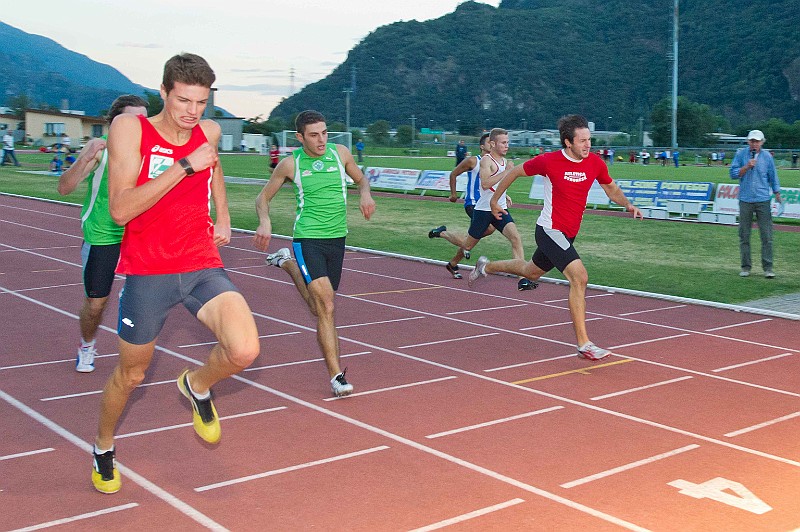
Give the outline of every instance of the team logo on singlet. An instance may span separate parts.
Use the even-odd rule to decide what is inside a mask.
[[[314,171],[319,171],[323,170],[324,166],[324,163],[320,160],[318,160],[313,162],[312,167]]]
[[[584,172],[572,172],[568,171],[564,173],[564,179],[571,182],[581,182],[586,180],[588,178]]]
[[[148,179],[154,179],[173,165],[174,161],[173,157],[167,157],[154,154],[150,156],[148,174]]]

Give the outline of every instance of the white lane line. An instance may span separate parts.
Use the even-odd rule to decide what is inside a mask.
[[[2,456],[0,456],[0,461],[14,459],[44,453],[53,451],[56,449],[50,448],[41,449],[14,454]]]
[[[615,294],[613,293],[604,293],[602,294],[586,295],[585,298],[587,299],[591,298],[604,297],[612,296]],[[567,302],[569,298],[561,298],[563,299],[549,300],[548,300],[543,303],[552,303]]]
[[[567,325],[573,325],[573,321],[566,321],[564,322],[552,323],[550,324],[521,328],[518,330],[523,331],[532,330],[544,328]],[[588,322],[593,321],[601,320],[604,318],[588,318],[584,321]]]
[[[763,319],[760,319],[746,322],[723,326],[713,328],[705,329],[704,332],[711,332],[726,329],[748,325],[772,321],[772,318],[767,318]]]
[[[715,369],[711,372],[721,372],[750,365],[774,360],[794,355],[794,353],[784,353],[782,354],[773,356],[751,361],[738,364]]]
[[[512,305],[508,305],[495,307],[476,309],[474,309],[459,311],[448,312],[444,314],[450,316],[453,315],[457,315],[471,313],[489,311],[498,310],[528,306],[528,304],[516,304]]]
[[[645,465],[689,451],[699,448],[701,445],[691,444],[684,447],[667,452],[634,462],[615,468],[566,483],[559,485],[563,488],[570,488],[590,482],[628,470]]]
[[[492,372],[521,367],[545,362],[549,362],[562,359],[575,357],[577,355],[574,353],[570,353],[570,354],[538,360],[514,364],[510,365],[487,369],[483,370],[485,372]]]
[[[92,512],[81,514],[74,516],[35,525],[10,531],[11,532],[25,532],[34,531],[70,523],[120,511],[129,509],[140,506],[136,503],[129,503],[122,505],[108,508]]]
[[[155,433],[182,428],[192,427],[194,423],[185,423],[181,424],[167,426],[151,429],[117,435],[113,436],[117,439],[133,437],[148,434]],[[271,408],[219,417],[219,421],[255,415],[283,410],[289,408],[284,406]]]
[[[562,406],[555,406],[504,418],[455,429],[425,436],[427,439],[432,439],[468,431],[511,421],[525,418],[566,408]]]
[[[748,427],[735,431],[723,435],[726,437],[733,437],[763,428],[772,425],[800,416],[800,412],[796,412],[791,414],[777,418],[772,420]]]
[[[398,349],[404,349],[420,347],[439,344],[446,343],[455,342],[474,339],[483,337],[494,336],[500,334],[497,332],[488,333],[475,335],[436,341],[422,343],[403,346],[398,346]]]
[[[134,471],[117,461],[117,468],[122,475],[126,477],[149,493],[165,502],[183,514],[207,528],[217,531],[223,531],[228,530],[196,509]],[[63,438],[87,453],[87,464],[93,445],[85,441],[10,395],[0,390],[0,399],[11,405],[59,436]]]
[[[246,372],[253,371],[298,365],[302,364],[322,362],[325,358],[315,358],[317,359],[304,360],[284,363],[269,365],[253,367],[249,367],[243,370]],[[340,359],[343,358],[358,356],[371,353],[371,350],[343,355],[340,355]]]
[[[102,390],[98,390],[78,393],[59,396],[48,397],[39,399],[41,401],[45,402],[86,396],[100,394],[104,391]],[[170,380],[158,381],[156,382],[140,384],[138,387],[146,387],[159,385],[176,382],[175,378]]]
[[[669,340],[687,336],[691,335],[687,333],[682,333],[684,334],[679,334],[663,337],[646,340],[613,346],[612,345],[611,349],[616,349],[633,346],[646,344],[660,341]]]
[[[516,498],[511,500],[471,512],[416,529],[409,532],[428,532],[463,522],[470,519],[478,517],[497,511],[513,506],[526,501],[522,500],[524,499]]]
[[[46,361],[31,363],[14,365],[8,366],[4,366],[0,367],[0,371],[4,370],[13,369],[32,367],[55,364],[70,363],[75,364],[75,357],[71,358],[52,361]],[[95,359],[101,358],[118,356],[118,353],[111,353],[113,354],[100,355],[96,355]]]
[[[178,348],[188,348],[201,346],[214,345],[220,342],[217,340],[212,341],[197,343],[190,344],[178,345]],[[288,332],[263,335],[259,335],[259,339],[268,338],[301,334],[299,331],[292,331]]]
[[[265,472],[251,475],[195,488],[194,491],[198,492],[202,492],[267,477],[289,472],[356,457],[372,453],[389,449],[390,447],[384,445],[380,446],[353,452],[328,458],[305,463]]]
[[[645,390],[678,382],[694,378],[691,375],[677,378],[629,389],[611,393],[590,398],[595,401],[623,395],[640,391]]]
[[[326,398],[322,401],[332,401],[372,394],[379,393],[423,385],[455,379],[457,378],[455,375],[446,377],[422,381],[378,389],[370,390],[351,394],[347,396]]]
[[[76,286],[83,286],[83,283],[66,283],[68,284],[53,285],[38,287],[25,288],[17,290],[17,292],[23,292],[43,290],[57,288],[62,288]],[[62,271],[64,270],[59,270]]]
[[[374,322],[368,322],[355,324],[345,325],[337,325],[335,329],[342,329],[356,327],[375,325],[380,324],[393,323],[407,321],[411,320],[426,319],[422,316],[414,316],[412,317],[401,318],[395,319],[378,321]]]
[[[653,312],[657,312],[674,309],[680,308],[687,307],[687,305],[682,304],[680,305],[676,305],[664,307],[650,309],[632,312],[624,313],[619,314],[619,316],[628,316],[647,313]]]
[[[81,236],[65,233],[60,232],[20,223],[7,220],[0,219],[0,222],[6,223],[14,225],[28,229],[34,229],[38,231],[55,234],[61,236],[83,240],[83,236]],[[19,251],[27,251],[26,249],[18,248],[5,244],[0,244],[12,249]],[[52,257],[41,255],[42,257],[47,258],[53,260],[59,260]]]

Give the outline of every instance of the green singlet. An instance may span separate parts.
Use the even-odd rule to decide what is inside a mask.
[[[347,198],[347,186],[345,169],[334,144],[328,143],[324,155],[317,157],[311,157],[301,148],[294,150],[292,155],[294,159],[294,183],[297,206],[294,228],[294,238],[328,239],[347,236],[346,204]]]
[[[84,240],[91,245],[107,245],[121,243],[124,227],[117,225],[113,220],[109,212],[108,193],[108,170],[107,166],[108,152],[105,148],[100,163],[90,175],[88,182],[88,187],[81,214],[81,225],[84,235]]]

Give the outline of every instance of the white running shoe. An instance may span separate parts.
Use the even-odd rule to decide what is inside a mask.
[[[598,361],[605,358],[612,353],[608,350],[604,349],[597,346],[591,342],[588,342],[582,346],[579,346],[577,355],[578,357],[593,361]]]
[[[277,267],[281,267],[284,262],[291,259],[291,254],[289,249],[284,247],[271,254],[267,255],[265,261],[267,264],[272,265]]]
[[[94,360],[96,353],[95,347],[93,345],[87,348],[79,347],[76,360],[76,366],[75,368],[77,372],[88,373],[95,371]]]
[[[471,287],[481,276],[486,277],[487,275],[485,268],[489,261],[488,257],[483,256],[479,257],[473,270],[469,275],[468,280],[468,285]]]
[[[345,377],[346,369],[341,373],[337,374],[336,376],[331,379],[331,385],[334,396],[339,397],[350,395],[353,391],[353,386],[346,381]]]

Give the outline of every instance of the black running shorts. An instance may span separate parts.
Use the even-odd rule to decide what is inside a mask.
[[[341,278],[345,248],[345,237],[327,239],[293,239],[293,249],[296,260],[307,285],[315,279],[327,276],[335,292],[338,288]]]
[[[532,262],[538,267],[546,272],[552,270],[555,266],[561,273],[573,261],[580,258],[576,250],[573,245],[575,238],[569,238],[560,231],[553,229],[547,229],[537,224],[535,231],[535,241],[538,246],[532,257]]]
[[[91,298],[105,298],[110,294],[120,253],[120,244],[100,245],[92,245],[84,241],[81,252],[83,267],[83,278],[86,297]]]

